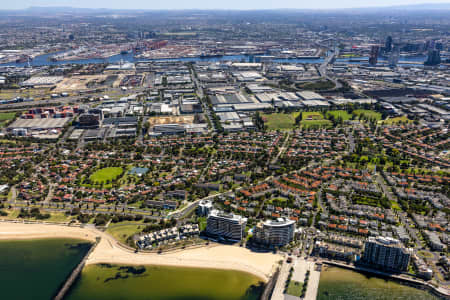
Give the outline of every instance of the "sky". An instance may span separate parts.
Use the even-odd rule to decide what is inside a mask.
[[[209,0],[106,0],[17,0],[11,1],[1,0],[2,3],[0,9],[21,9],[33,6],[65,6],[83,8],[99,8],[122,9],[245,9],[265,9],[288,8],[311,9],[355,8],[417,4],[430,3],[449,3],[450,0],[318,0],[314,1],[298,0],[229,0],[225,1]]]

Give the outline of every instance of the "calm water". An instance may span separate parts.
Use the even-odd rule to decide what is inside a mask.
[[[66,278],[81,260],[88,251],[91,245],[85,241],[69,239],[41,239],[43,240],[11,241],[0,241],[0,287],[1,299],[28,300],[48,300],[52,298]]]
[[[189,57],[183,58],[161,59],[147,60],[149,59],[136,59],[132,53],[115,55],[105,59],[85,59],[79,60],[57,61],[50,61],[49,58],[58,53],[45,54],[34,58],[30,63],[31,66],[57,65],[70,64],[79,64],[102,63],[117,63],[122,60],[130,62],[145,61],[174,61],[191,62],[204,61],[209,62],[232,61],[250,62],[253,58],[249,55],[228,55],[217,57]],[[323,62],[323,58],[319,58],[315,59],[278,59],[274,61],[280,62],[303,63],[319,63]],[[0,64],[0,66],[12,66],[23,67],[28,65],[28,63],[18,63],[13,62],[9,63]]]
[[[155,266],[130,267],[100,264],[102,265],[88,265],[83,271],[81,276],[77,281],[67,296],[67,300],[84,300],[88,299],[103,300],[203,300],[258,300],[263,289],[258,278],[246,273],[236,271]]]
[[[184,58],[162,59],[151,60],[139,59],[135,59],[133,54],[131,53],[123,55],[119,54],[105,59],[88,59],[64,61],[50,61],[49,58],[54,55],[60,52],[38,56],[32,61],[30,62],[30,66],[58,65],[69,64],[79,64],[102,63],[117,63],[121,60],[130,62],[145,61],[179,61],[188,62],[205,61],[209,62],[230,61],[239,61],[248,62],[252,61],[252,56],[248,55],[229,55],[218,57],[198,57]],[[273,61],[280,63],[321,63],[325,60],[322,58],[316,58],[314,59],[276,59]],[[368,64],[368,57],[364,57],[362,58],[357,58],[355,62],[350,58],[340,58],[335,61],[337,62],[343,62],[353,64]],[[400,66],[404,62],[412,61],[417,62],[424,62],[427,58],[424,56],[418,56],[414,57],[400,57],[399,62]],[[4,64],[0,64],[0,66],[13,66],[22,67],[28,65],[28,63],[6,63]],[[382,61],[381,57],[379,61]]]
[[[329,267],[321,272],[318,294],[317,300],[326,300],[330,299],[337,300],[395,300],[435,300],[439,299],[426,291],[425,291],[406,286],[390,281],[375,277],[369,277],[360,273],[349,270],[333,267]]]

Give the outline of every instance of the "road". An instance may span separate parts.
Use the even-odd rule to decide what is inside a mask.
[[[397,199],[394,194],[390,191],[389,187],[385,184],[384,180],[380,174],[378,172],[377,175],[375,177],[376,181],[381,188],[383,192],[389,200],[390,201],[396,202],[397,200]]]
[[[413,240],[418,246],[423,244],[419,238],[418,238],[417,234],[416,229],[412,228],[409,227],[410,222],[406,214],[407,213],[401,213],[401,212],[397,214],[397,215],[410,236]],[[391,202],[397,202],[397,198],[392,192],[388,186],[385,182],[383,177],[378,173],[375,177],[378,184],[381,188],[384,194]]]
[[[47,203],[46,204],[50,202],[53,197],[54,193],[54,188],[55,188],[54,184],[50,184],[49,189],[49,191],[46,197],[43,202],[43,203]]]
[[[191,70],[191,79],[196,89],[197,95],[198,96],[204,112],[206,117],[207,117],[212,127],[212,131],[214,132],[217,130],[213,121],[212,114],[211,110],[208,105],[204,100],[205,94],[201,85],[193,70]]]
[[[283,142],[282,147],[280,147],[279,151],[276,156],[275,156],[271,162],[271,164],[275,164],[279,158],[285,151],[287,149],[288,141],[289,143],[290,133],[287,133],[287,134],[284,141]]]
[[[354,129],[350,127],[351,128],[346,128],[347,133],[349,141],[349,154],[352,154],[354,152],[355,148],[355,143],[352,131]]]
[[[315,263],[310,261],[307,261],[307,267],[310,272],[310,274],[307,287],[306,292],[304,299],[307,300],[315,300],[317,296],[320,279],[320,272],[315,270]]]
[[[42,203],[34,205],[26,201],[22,201],[16,200],[15,203],[10,204],[12,208],[18,209],[25,208],[31,208],[38,207],[42,212],[63,213],[69,212],[76,208],[80,208],[80,212],[84,214],[104,214],[113,215],[118,214],[135,216],[139,215],[148,218],[156,220],[160,220],[163,216],[157,216],[153,215],[150,211],[126,206],[116,206],[118,207],[102,205],[96,207],[83,204],[83,205],[64,203]]]
[[[342,84],[337,80],[328,76],[327,73],[327,68],[329,64],[333,64],[335,58],[339,56],[340,51],[337,47],[334,51],[330,51],[330,55],[327,56],[324,61],[319,67],[318,69],[319,75],[331,81],[335,84],[335,88],[338,89],[342,87]]]
[[[17,191],[16,186],[12,186],[11,189],[11,194],[8,200],[8,202],[12,205],[14,205],[16,201],[17,195]]]
[[[204,182],[204,178],[209,169],[215,158],[215,154],[213,153],[210,158],[205,168],[204,167],[199,177],[199,182]]]

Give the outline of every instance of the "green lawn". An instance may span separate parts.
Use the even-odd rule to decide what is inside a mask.
[[[274,198],[267,201],[268,204],[279,203],[287,202],[288,199],[287,198],[277,197],[279,198]]]
[[[300,123],[303,128],[318,127],[328,127],[332,125],[331,121],[324,119],[324,117],[322,113],[318,112],[302,112],[302,120]]]
[[[0,113],[0,122],[5,121],[11,120],[15,118],[16,113],[14,112],[2,112],[4,113]]]
[[[425,258],[429,258],[430,259],[434,257],[432,254],[427,251],[418,251],[419,256],[421,256]]]
[[[390,125],[400,123],[411,123],[412,121],[413,120],[409,120],[406,116],[400,116],[402,117],[389,118],[383,121],[384,124]]]
[[[398,211],[401,211],[401,208],[397,202],[393,201],[391,201],[391,208]]]
[[[286,293],[293,296],[298,297],[300,297],[302,293],[302,291],[303,283],[291,280],[289,283]]]
[[[8,219],[17,219],[20,212],[20,210],[18,209],[11,209],[13,210],[8,209],[4,209],[2,210],[9,214],[8,215],[8,216],[3,217],[1,218]]]
[[[141,231],[144,226],[145,228],[145,225],[139,224],[141,225],[135,224],[125,224],[127,225],[119,224],[112,224],[107,228],[106,232],[108,233],[121,243],[126,244],[127,238]]]
[[[75,219],[75,216],[65,215],[64,213],[54,212],[49,212],[51,218],[45,219],[42,221],[49,222],[66,223],[71,221],[71,220]],[[7,212],[8,214],[9,215],[2,218],[7,219],[18,219],[18,214],[19,216],[20,210],[19,209],[15,209],[11,210],[7,209],[3,209],[3,211]],[[48,213],[45,211],[41,210],[41,213]],[[40,207],[38,206],[30,206],[33,207]]]
[[[206,228],[207,222],[206,217],[199,217],[198,219],[199,223],[199,227],[200,231],[204,231]]]
[[[363,116],[370,118],[370,119],[374,118],[377,121],[381,120],[381,113],[371,110],[358,109],[353,111],[353,114],[359,116],[360,120]]]
[[[323,114],[320,112],[302,112],[302,120],[309,120],[307,119],[315,120],[319,120],[324,119]]]
[[[107,167],[109,168],[104,168],[97,171],[93,174],[90,177],[91,181],[95,182],[96,183],[105,183],[109,180],[113,180],[117,178],[121,175],[123,174],[123,168],[119,167]]]
[[[75,218],[75,216],[65,215],[67,214],[61,213],[55,213],[51,212],[50,214],[50,218],[45,220],[45,221],[54,222],[64,223],[69,222]]]
[[[3,112],[5,113],[0,113],[0,127],[2,127],[9,121],[14,119],[16,115],[16,113],[12,112]]]
[[[295,112],[288,114],[283,113],[265,114],[260,115],[263,119],[268,128],[268,130],[292,130],[295,126],[295,118],[298,116],[299,112]]]
[[[374,196],[366,196],[355,194],[352,195],[352,200],[354,204],[365,205],[380,207],[391,207],[392,203],[385,198],[382,198]]]
[[[332,111],[328,111],[326,114],[326,117],[329,118],[331,116],[333,116],[335,119],[342,118],[343,121],[350,120],[351,118],[351,113],[350,115],[347,111],[341,110],[336,110]]]
[[[294,112],[289,114],[284,113],[264,114],[261,115],[269,131],[274,130],[293,130],[296,126],[295,119],[301,112]],[[302,120],[300,123],[303,128],[318,127],[328,127],[332,125],[331,121],[325,119],[322,113],[318,112],[302,112]]]

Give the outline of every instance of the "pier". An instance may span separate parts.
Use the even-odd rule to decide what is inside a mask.
[[[317,268],[316,262],[302,258],[296,258],[296,256],[290,264],[284,261],[282,266],[281,266],[278,278],[275,278],[276,282],[274,285],[273,292],[271,300],[294,300],[299,298],[285,293],[286,292],[285,288],[291,266],[294,269],[292,275],[292,280],[299,282],[305,283],[306,272],[309,271],[310,273],[306,288],[306,292],[303,299],[308,300],[315,300],[317,296],[319,283],[320,279],[320,269],[322,268]]]
[[[275,287],[276,282],[277,282],[280,271],[280,269],[278,266],[276,270],[274,273],[270,278],[266,285],[263,293],[260,299],[263,300],[270,300],[272,294]]]
[[[95,242],[87,253],[81,261],[73,271],[61,287],[56,295],[53,299],[56,300],[62,300],[80,274],[84,267],[87,260],[92,252],[93,252],[100,241],[100,238],[97,238],[97,241]]]

